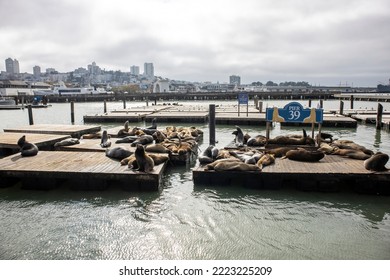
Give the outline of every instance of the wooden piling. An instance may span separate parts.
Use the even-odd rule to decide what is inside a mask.
[[[350,97],[350,109],[354,109],[354,97],[352,94]]]
[[[308,106],[310,109],[312,101],[310,98],[308,102]]]
[[[344,103],[344,102],[340,100],[340,104],[339,113],[341,115],[343,115]]]
[[[71,123],[73,124],[75,123],[74,110],[74,101],[72,101],[70,102],[71,112]]]
[[[320,108],[323,109],[323,99],[320,99]]]
[[[107,113],[107,107],[106,100],[104,100],[104,113]]]
[[[33,119],[32,106],[30,105],[28,105],[28,112],[29,120],[29,124],[32,125],[34,124]]]
[[[211,145],[215,145],[216,141],[216,136],[215,129],[216,124],[215,117],[215,104],[209,104],[209,144]]]
[[[263,103],[261,100],[259,103],[259,112],[262,113],[263,109]]]
[[[376,120],[376,129],[381,129],[382,125],[382,121],[383,107],[379,102],[378,105]]]
[[[126,109],[126,101],[124,97],[123,102],[123,109]]]

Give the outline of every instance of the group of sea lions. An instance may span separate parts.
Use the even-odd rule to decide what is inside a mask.
[[[235,126],[236,130],[233,131],[234,137],[233,144],[238,150],[230,149],[232,150],[218,149],[212,145],[208,146],[198,158],[200,165],[205,165],[205,170],[214,170],[218,171],[227,170],[236,170],[247,171],[262,170],[262,168],[275,162],[275,158],[287,159],[296,161],[307,162],[318,162],[327,155],[337,155],[360,160],[364,160],[364,166],[367,170],[374,171],[387,171],[386,165],[389,159],[389,155],[379,152],[375,153],[361,145],[349,140],[334,140],[332,135],[328,133],[321,133],[316,136],[317,141],[321,144],[316,148],[316,142],[313,138],[308,136],[303,128],[303,135],[282,135],[267,140],[265,136],[259,135],[252,137],[243,131],[239,126]],[[273,144],[274,148],[266,148],[261,151],[254,149],[254,147],[266,146],[268,144]]]
[[[170,159],[170,156],[175,155],[180,155],[188,153],[197,153],[197,141],[199,137],[204,132],[194,127],[182,127],[178,128],[173,126],[160,130],[157,129],[156,119],[153,119],[150,127],[145,128],[135,127],[131,129],[128,122],[125,122],[124,126],[118,133],[117,137],[121,137],[115,143],[130,143],[131,146],[136,147],[135,153],[132,153],[123,147],[117,147],[106,150],[106,156],[120,160],[122,165],[128,165],[129,168],[145,172],[152,172],[155,165],[158,165]]]

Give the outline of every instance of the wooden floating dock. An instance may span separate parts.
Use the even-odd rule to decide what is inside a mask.
[[[159,189],[162,176],[166,163],[155,166],[153,172],[149,173],[134,171],[125,166],[121,166],[119,162],[107,157],[101,152],[89,152],[41,151],[36,156],[30,157],[23,157],[19,154],[9,156],[0,160],[0,174],[2,179],[0,183],[0,187],[8,187],[20,181],[23,188],[32,189],[50,189],[58,187],[63,184],[69,185],[72,189],[81,190],[103,190],[115,187],[120,187],[126,190],[137,191],[155,191]]]
[[[373,172],[369,171],[364,168],[363,161],[340,157],[335,155],[328,155],[323,159],[315,163],[293,161],[286,159],[276,159],[275,164],[264,167],[261,172],[254,172],[226,171],[222,172],[210,171],[205,171],[203,167],[198,167],[193,170],[193,179],[195,185],[214,184],[223,185],[236,184],[258,189],[273,189],[292,188],[307,191],[336,192],[343,191],[354,191],[360,193],[390,195],[390,171],[380,172]]]
[[[191,123],[206,123],[209,119],[209,112],[207,107],[203,106],[160,106],[156,109],[152,109],[156,106],[150,106],[139,110],[134,108],[130,110],[119,110],[104,114],[84,116],[84,122],[123,122],[127,121],[132,122],[150,121],[155,118],[160,122]],[[216,124],[249,125],[266,125],[266,120],[265,113],[261,113],[253,106],[249,106],[247,111],[246,106],[241,106],[239,115],[237,106],[217,106],[215,117]],[[331,114],[324,114],[323,127],[357,127],[357,121],[347,116]],[[312,126],[310,124],[282,123],[283,126],[291,125],[296,126]]]
[[[17,141],[24,135],[26,136],[26,140],[31,143],[35,144],[40,150],[54,150],[54,144],[62,140],[70,137],[70,135],[47,134],[27,133],[14,133],[6,132],[4,133],[0,133],[0,155],[9,155],[18,152],[20,148],[17,144]]]
[[[84,134],[97,132],[101,130],[101,126],[76,125],[54,124],[36,124],[34,125],[24,126],[16,128],[3,128],[4,132],[25,133],[51,134],[66,135],[71,135],[71,137],[79,138]]]

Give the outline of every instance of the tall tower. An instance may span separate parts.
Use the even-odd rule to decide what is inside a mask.
[[[14,65],[14,74],[19,74],[20,73],[19,64],[18,60],[14,59],[13,63]]]
[[[135,76],[139,75],[139,66],[136,66],[134,65],[130,67],[130,73],[133,75],[137,75]]]
[[[33,69],[33,75],[36,77],[40,77],[41,73],[41,69],[40,66],[34,66]]]
[[[7,58],[5,61],[6,69],[6,73],[11,74],[15,73],[14,72],[14,62],[12,58]]]
[[[154,68],[153,63],[144,63],[144,75],[148,77],[154,77]]]

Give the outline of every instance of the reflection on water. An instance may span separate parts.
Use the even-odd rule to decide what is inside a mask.
[[[17,187],[0,190],[0,259],[390,259],[390,197],[360,195],[352,193],[321,193],[280,190],[276,191],[249,189],[238,186],[193,186],[191,169],[197,166],[197,161],[183,166],[168,166],[163,178],[161,192],[142,193],[113,190],[101,192],[76,192],[64,188],[48,191],[26,191]],[[377,132],[373,126],[358,126],[358,129],[324,129],[339,138],[349,138],[371,149],[390,153],[389,133],[383,131]],[[217,126],[217,147],[222,147],[233,141],[232,126]],[[76,104],[76,120],[80,121],[85,113],[101,113],[103,107],[98,104]],[[286,133],[300,133],[300,128],[289,127],[285,128],[278,125],[272,128],[271,135]],[[242,126],[244,131],[254,135],[265,134],[265,127]],[[202,152],[208,145],[208,125],[197,125],[206,133],[199,148]],[[48,120],[48,111],[36,111],[36,123],[43,123],[43,119]],[[67,112],[69,104],[55,104],[56,112]],[[13,123],[8,118],[6,123],[0,122],[3,127],[17,126],[20,119]],[[173,124],[161,123],[161,127]],[[119,124],[103,124],[108,127]]]

